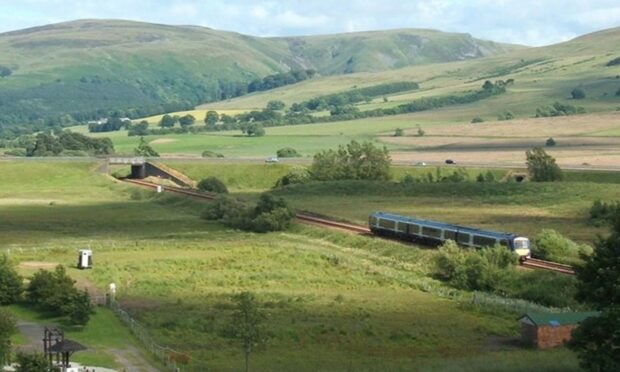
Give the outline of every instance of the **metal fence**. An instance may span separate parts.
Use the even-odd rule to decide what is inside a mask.
[[[122,309],[119,303],[115,301],[109,301],[108,307],[114,311],[125,325],[129,328],[134,335],[142,344],[145,349],[149,352],[170,371],[189,371],[194,370],[196,364],[203,364],[186,354],[162,345],[157,344],[150,335],[146,327],[132,317],[126,310]]]

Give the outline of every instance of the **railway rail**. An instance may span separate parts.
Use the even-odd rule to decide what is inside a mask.
[[[537,259],[533,258],[530,258],[520,264],[524,267],[536,269],[543,269],[557,272],[569,275],[575,275],[575,272],[572,266],[567,265],[554,262]]]
[[[371,234],[370,229],[364,226],[357,225],[333,220],[322,217],[316,216],[306,213],[297,213],[295,218],[304,223],[332,228],[351,232],[359,234]],[[132,179],[124,179],[123,181],[156,190],[158,186],[161,186],[163,191],[172,192],[198,198],[212,200],[217,196],[213,193],[201,192],[175,187],[158,185],[150,182]],[[530,258],[520,263],[525,268],[548,270],[569,275],[574,275],[575,271],[571,266],[549,261],[532,258]]]

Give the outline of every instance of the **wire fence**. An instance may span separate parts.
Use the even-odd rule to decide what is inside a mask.
[[[125,310],[121,308],[120,304],[116,301],[108,301],[108,307],[117,314],[121,320],[130,330],[134,335],[142,344],[144,348],[148,351],[161,363],[169,370],[177,372],[198,370],[200,366],[206,366],[205,362],[194,359],[187,354],[156,343],[145,326],[136,320]]]

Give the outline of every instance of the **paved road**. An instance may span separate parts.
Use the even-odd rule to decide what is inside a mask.
[[[259,157],[214,158],[184,157],[161,157],[146,160],[158,163],[190,162],[197,163],[218,163],[227,164],[234,163],[265,164],[265,158]],[[105,158],[95,157],[0,157],[0,161],[48,162],[93,162],[106,160]],[[462,162],[456,164],[448,165],[452,167],[491,168],[526,169],[526,164],[486,162],[487,163]],[[620,166],[605,166],[591,165],[571,164],[565,165],[559,164],[563,170],[574,171],[597,171],[620,172]],[[285,164],[311,164],[312,158],[281,158],[279,162]],[[417,163],[404,161],[393,161],[392,164],[396,166],[415,166]],[[443,162],[426,162],[426,167],[444,166],[449,166]]]

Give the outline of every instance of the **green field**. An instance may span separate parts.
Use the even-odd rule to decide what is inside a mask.
[[[393,150],[395,157],[407,159],[414,154],[420,158],[425,156],[424,150],[447,151],[442,141],[451,127],[458,126],[450,135],[457,144],[477,137],[482,143],[488,138],[500,138],[506,141],[496,151],[504,149],[511,150],[523,135],[530,135],[533,144],[543,144],[548,137],[567,136],[563,122],[583,121],[581,133],[570,133],[571,139],[584,138],[594,141],[601,136],[616,137],[620,126],[617,115],[599,116],[603,113],[615,112],[620,105],[620,98],[614,94],[620,87],[620,66],[605,67],[605,63],[611,58],[610,51],[600,45],[618,38],[618,30],[613,30],[549,47],[521,50],[502,55],[467,61],[406,67],[398,70],[318,78],[273,90],[200,106],[201,111],[210,109],[224,113],[264,108],[269,100],[282,100],[288,105],[324,95],[387,82],[415,81],[420,83],[420,90],[386,97],[387,102],[381,97],[356,105],[361,111],[391,107],[418,99],[450,95],[478,89],[486,79],[514,79],[515,83],[509,86],[507,93],[469,104],[452,106],[410,114],[339,122],[266,128],[267,136],[260,138],[244,138],[239,130],[213,133],[153,136],[147,138],[156,150],[164,154],[198,155],[205,150],[217,151],[228,157],[262,157],[271,155],[279,148],[290,145],[308,157],[320,149],[332,148],[353,139],[379,141]],[[555,102],[586,108],[587,114],[573,117],[533,119],[537,109]],[[118,151],[129,152],[136,146],[138,139],[126,137],[126,131],[96,135],[112,137]],[[576,144],[569,147],[571,151],[583,151],[589,163],[596,162],[594,153],[608,150],[581,148]],[[576,100],[570,98],[570,91],[580,85],[587,93],[586,99]],[[506,122],[497,121],[498,116],[507,112],[514,113],[516,120]],[[396,140],[390,137],[396,128],[405,129],[406,138]],[[469,124],[473,117],[482,117],[488,124],[476,126]],[[428,134],[423,138],[413,137],[419,126]],[[487,134],[489,125],[507,129]],[[579,157],[571,155],[564,161],[573,165]],[[484,150],[479,159],[493,157],[493,153]],[[526,128],[519,134],[514,133],[519,126]],[[610,162],[618,161],[616,152]]]
[[[518,336],[517,312],[502,306],[472,306],[470,294],[456,292],[429,276],[435,251],[393,242],[387,242],[304,226],[295,226],[287,232],[263,234],[243,233],[198,219],[202,204],[169,196],[159,196],[115,183],[110,178],[93,173],[94,163],[24,163],[0,162],[0,172],[15,175],[3,185],[0,234],[3,238],[0,249],[10,249],[12,258],[21,264],[32,262],[74,265],[76,250],[90,244],[95,253],[95,268],[87,271],[69,270],[78,280],[102,289],[110,282],[117,283],[120,302],[146,327],[157,342],[190,354],[196,369],[239,370],[242,364],[241,349],[224,335],[231,308],[231,295],[244,290],[253,290],[266,314],[270,341],[252,356],[253,368],[259,370],[412,370],[514,370],[547,369],[578,370],[574,354],[562,349],[546,352],[524,349],[516,344]],[[248,197],[269,186],[269,180],[285,169],[276,165],[267,175],[261,163],[253,168],[246,165],[230,173],[239,177],[233,191]],[[192,164],[181,167],[194,177],[202,173],[224,172],[223,168],[203,170]],[[341,216],[346,218],[356,208],[345,203]],[[99,327],[100,318],[95,318],[92,327]],[[456,299],[443,298],[449,293],[456,294]],[[95,343],[91,338],[83,338],[85,343]]]

